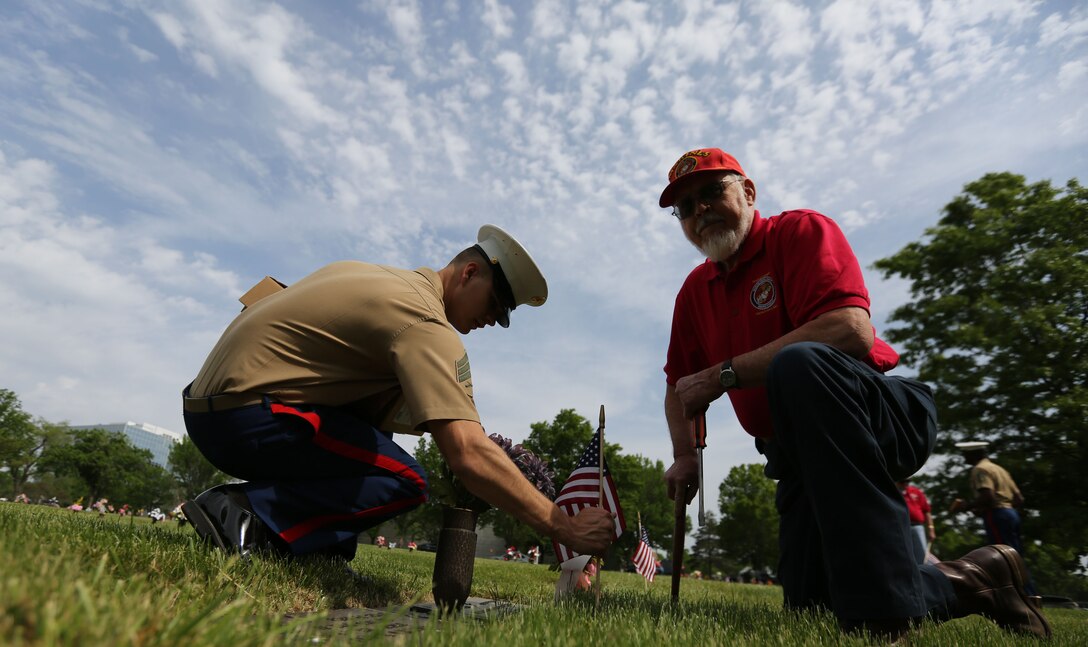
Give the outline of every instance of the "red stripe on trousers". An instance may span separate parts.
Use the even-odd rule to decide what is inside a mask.
[[[994,519],[994,513],[992,509],[986,511],[985,516],[985,524],[995,539],[995,543],[1000,544],[1005,543],[1000,533],[999,528]]]
[[[272,414],[285,414],[297,416],[307,421],[314,430],[313,443],[335,454],[383,469],[411,482],[423,493],[427,489],[424,480],[413,470],[403,463],[392,458],[345,443],[320,432],[321,422],[320,416],[315,412],[303,412],[295,408],[276,403],[271,403]],[[425,494],[414,498],[399,501],[354,513],[315,517],[294,526],[280,533],[281,538],[291,543],[323,526],[345,520],[359,519],[391,513],[406,507],[422,504],[427,498]]]
[[[315,517],[294,526],[280,533],[280,537],[289,543],[293,542],[321,527],[341,521],[361,519],[395,512],[406,507],[421,504],[426,501],[426,496],[421,496],[408,500],[403,500],[350,514],[330,515]]]
[[[354,446],[321,433],[320,428],[321,424],[320,417],[314,412],[304,413],[295,408],[276,403],[272,403],[270,408],[273,414],[282,413],[297,416],[306,420],[310,423],[314,430],[315,434],[313,442],[324,449],[336,454],[383,469],[412,482],[421,492],[426,491],[426,485],[424,481],[416,472],[406,465],[392,458]]]

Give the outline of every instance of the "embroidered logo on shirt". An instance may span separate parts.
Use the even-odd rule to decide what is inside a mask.
[[[465,383],[471,379],[471,373],[467,351],[462,358],[455,363],[455,369],[458,382]]]
[[[755,282],[750,294],[750,301],[754,308],[761,311],[766,310],[774,306],[777,300],[777,290],[773,278],[769,275],[765,275]]]

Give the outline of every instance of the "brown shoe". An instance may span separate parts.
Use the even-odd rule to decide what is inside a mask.
[[[1051,628],[1043,615],[1031,602],[1024,590],[1024,585],[1027,580],[1027,572],[1021,556],[1011,547],[999,544],[976,549],[959,560],[937,563],[936,567],[950,580],[957,597],[957,607],[954,611],[955,618],[973,614],[980,614],[992,620],[1005,630],[1030,634],[1040,638],[1049,638],[1052,634]]]

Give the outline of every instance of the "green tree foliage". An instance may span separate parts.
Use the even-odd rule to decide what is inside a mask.
[[[162,467],[152,463],[151,451],[135,448],[124,435],[99,429],[70,431],[72,443],[47,449],[44,461],[58,475],[77,474],[86,487],[87,495],[86,501],[92,502],[102,497],[108,498],[117,505],[128,503],[135,508],[168,505],[174,501],[174,482]]]
[[[21,405],[15,393],[5,389],[0,389],[0,468],[5,468],[8,476],[7,486],[12,498],[26,488],[27,483],[40,473],[42,466],[42,456],[45,448],[64,441],[64,430],[62,426],[51,424],[43,420],[32,420],[30,415],[22,410]]]
[[[1088,192],[1072,179],[1060,190],[1046,181],[1028,184],[1023,176],[996,172],[971,183],[946,206],[937,225],[927,230],[925,238],[874,264],[887,277],[900,277],[911,282],[912,301],[894,311],[890,320],[899,324],[884,334],[902,347],[904,362],[916,367],[920,379],[934,386],[942,431],[935,452],[955,456],[954,442],[967,439],[989,439],[995,459],[1013,474],[1027,498],[1023,527],[1030,563],[1043,590],[1070,586],[1067,575],[1075,571],[1088,543],[1088,497],[1079,476],[1088,461],[1088,227]],[[953,517],[943,512],[952,496],[966,496],[967,469],[959,459],[942,463],[936,476],[922,480],[939,510],[942,526],[959,528],[967,517]],[[1058,565],[1053,571],[1039,573],[1041,564]],[[1088,595],[1082,576],[1079,595]]]
[[[664,466],[661,461],[652,461],[640,455],[626,455],[619,444],[607,442],[608,431],[606,426],[605,458],[608,463],[630,530],[617,541],[606,560],[606,567],[615,568],[628,561],[637,543],[634,530],[639,512],[654,544],[661,549],[671,546],[673,531],[672,504],[665,495]],[[595,425],[572,409],[562,409],[551,422],[532,422],[530,436],[521,444],[528,449],[548,461],[555,471],[557,492],[567,479],[593,436]]]
[[[414,452],[414,456],[428,476],[430,489],[428,501],[416,509],[398,517],[395,526],[398,536],[403,535],[406,539],[411,538],[420,541],[437,542],[441,526],[442,507],[441,498],[434,489],[438,482],[435,477],[443,467],[445,461],[433,439],[428,435],[420,438]]]
[[[177,484],[180,498],[185,499],[191,499],[201,492],[217,485],[231,480],[230,476],[222,472],[209,462],[191,440],[186,435],[180,443],[176,443],[171,449],[168,458],[169,470]]]
[[[705,515],[705,523],[696,529],[694,537],[695,541],[691,551],[691,559],[687,562],[686,571],[700,570],[706,577],[713,577],[716,573],[729,574],[735,574],[739,569],[740,564],[727,556],[719,533],[721,528],[719,519],[711,512],[707,511]]]
[[[557,490],[573,471],[582,453],[593,436],[595,428],[587,419],[580,415],[573,409],[562,409],[551,422],[535,422],[530,425],[531,432],[522,445],[541,458],[547,461],[556,474]],[[610,458],[609,450],[616,446],[606,443],[606,459]]]
[[[724,559],[734,564],[748,565],[756,569],[777,569],[779,553],[778,536],[778,515],[775,506],[775,482],[764,476],[762,464],[745,464],[732,468],[719,487],[719,505],[721,516],[717,534],[720,539]]]
[[[664,553],[671,549],[674,528],[673,523],[673,503],[667,498],[664,477],[665,467],[661,461],[654,461],[637,454],[627,455],[618,453],[620,447],[616,446],[617,453],[606,456],[627,521],[628,531],[615,543],[615,552],[628,564],[638,543],[637,531],[638,515],[649,534],[652,547]],[[610,560],[607,565],[613,565]]]

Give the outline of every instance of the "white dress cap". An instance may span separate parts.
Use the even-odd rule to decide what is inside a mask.
[[[493,263],[498,263],[511,288],[515,302],[515,306],[525,304],[532,306],[540,306],[546,301],[548,292],[546,282],[540,270],[529,254],[515,238],[497,226],[488,224],[481,227],[478,233],[478,243]]]

